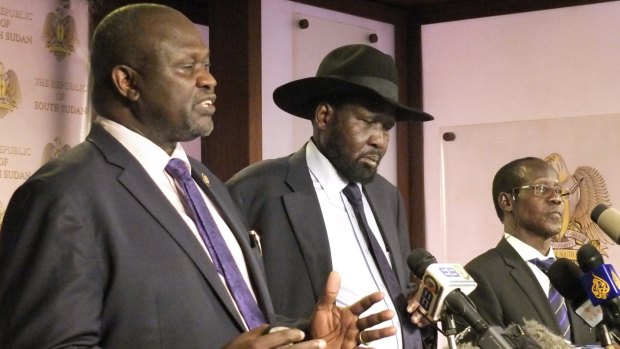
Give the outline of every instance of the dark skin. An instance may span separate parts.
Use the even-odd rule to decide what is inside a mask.
[[[112,74],[112,79],[119,93],[130,102],[128,108],[122,107],[111,115],[112,119],[143,135],[161,147],[166,153],[171,154],[177,143],[209,135],[213,128],[213,121],[216,80],[209,71],[209,53],[194,25],[177,14],[169,18],[164,16],[153,16],[140,22],[144,33],[136,43],[141,51],[147,52],[142,59],[114,67]]]
[[[153,13],[138,18],[133,33],[127,33],[127,37],[136,37],[135,50],[124,57],[125,63],[114,66],[110,74],[114,89],[100,91],[103,101],[97,105],[98,113],[144,136],[164,150],[167,154],[171,154],[179,142],[206,136],[213,130],[213,121],[216,80],[209,71],[209,53],[193,23],[178,11],[162,7]],[[333,273],[328,277],[324,295],[318,303],[310,323],[311,335],[316,339],[302,342],[305,333],[297,329],[288,329],[266,334],[267,325],[244,333],[230,341],[226,349],[245,348],[276,348],[287,345],[292,349],[333,348],[354,348],[358,346],[360,330],[364,341],[371,341],[395,334],[395,328],[390,327],[374,330],[364,330],[390,319],[395,315],[390,311],[385,311],[362,318],[358,316],[384,297],[379,292],[368,295],[349,307],[341,308],[335,306],[335,299],[340,287],[340,279],[338,273]]]
[[[514,236],[529,245],[535,248],[543,255],[547,255],[551,246],[551,239],[561,232],[565,201],[559,195],[554,194],[546,198],[535,196],[531,190],[521,189],[515,191],[514,199],[512,193],[500,193],[497,199],[500,206],[504,213],[503,221],[505,232]],[[532,162],[523,164],[519,169],[519,173],[523,179],[524,185],[537,184],[559,187],[559,178],[557,173],[550,165]]]
[[[386,104],[372,103],[364,103],[354,99],[336,108],[328,103],[318,103],[313,122],[313,139],[318,148],[330,161],[342,176],[351,181],[365,183],[370,181],[376,173],[381,160],[387,151],[389,140],[389,130],[395,125],[394,108]]]
[[[389,140],[389,131],[395,126],[395,107],[382,103],[368,103],[362,98],[351,98],[348,102],[335,107],[326,102],[319,103],[316,108],[313,123],[313,140],[317,147],[330,161],[338,171],[340,175],[351,181],[365,183],[370,181],[376,173],[381,160],[387,151]],[[429,321],[424,318],[425,312],[414,298],[410,298],[407,307],[407,311],[412,314],[410,320],[416,325],[421,327],[429,325]]]

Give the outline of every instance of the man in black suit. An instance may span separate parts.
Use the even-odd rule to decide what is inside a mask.
[[[478,284],[477,288],[469,295],[476,305],[481,315],[492,324],[505,327],[511,324],[524,324],[525,320],[533,320],[547,327],[551,332],[579,345],[596,343],[595,334],[574,312],[568,303],[563,302],[567,309],[559,303],[559,307],[553,306],[553,300],[547,297],[555,291],[550,289],[550,282],[538,260],[556,258],[550,240],[561,231],[562,227],[565,198],[568,193],[560,187],[558,174],[551,165],[541,159],[529,157],[515,160],[505,165],[497,172],[493,181],[492,194],[497,215],[504,225],[504,234],[498,245],[469,262],[465,268]],[[562,314],[564,310],[568,320],[556,318],[555,314]]]
[[[399,103],[395,64],[391,57],[368,45],[347,45],[333,50],[323,59],[315,77],[296,80],[279,87],[273,93],[274,102],[284,111],[312,122],[313,136],[301,149],[287,157],[255,163],[237,174],[226,183],[234,199],[238,203],[249,224],[261,237],[267,280],[276,311],[291,316],[307,316],[320,296],[326,275],[332,270],[340,271],[343,282],[342,291],[337,300],[338,304],[347,305],[360,293],[379,290],[391,295],[376,308],[393,310],[400,315],[393,322],[399,330],[397,336],[371,343],[376,348],[421,348],[420,330],[413,327],[402,302],[409,293],[409,270],[405,262],[410,250],[405,208],[398,189],[377,173],[378,166],[388,147],[389,133],[396,121],[431,121],[432,116]],[[361,189],[364,214],[369,230],[365,227],[345,192],[348,187]],[[366,230],[379,246],[375,250]],[[388,287],[390,277],[396,283],[395,287]]]
[[[45,165],[15,192],[6,210],[0,238],[0,342],[3,348],[222,348],[272,348],[293,344],[290,348],[352,348],[362,339],[372,339],[393,334],[396,329],[359,331],[390,318],[386,311],[363,319],[357,316],[383,297],[374,293],[347,309],[335,307],[334,300],[339,288],[338,274],[331,275],[307,329],[310,337],[319,339],[303,342],[304,331],[282,327],[270,332],[267,324],[278,325],[280,320],[274,313],[257,249],[250,246],[248,230],[223,184],[200,162],[187,156],[179,143],[210,134],[212,128],[216,81],[209,71],[209,53],[194,25],[178,11],[161,5],[139,4],[121,8],[108,15],[97,27],[92,40],[91,63],[94,78],[93,105],[99,117],[86,140],[60,158]],[[168,166],[177,163],[176,171],[192,173],[177,179]],[[198,219],[208,216],[214,221],[209,225]],[[214,239],[221,243],[217,248],[211,249]]]

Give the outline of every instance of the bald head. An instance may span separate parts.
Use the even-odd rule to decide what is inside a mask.
[[[542,159],[534,157],[526,157],[511,161],[498,170],[493,180],[492,193],[496,211],[500,221],[503,221],[504,214],[498,202],[498,197],[500,193],[508,193],[512,192],[512,188],[528,184],[527,181],[532,179],[527,176],[534,171],[555,171],[551,165]]]
[[[91,48],[90,62],[94,81],[93,92],[93,104],[97,112],[107,100],[106,96],[114,89],[110,76],[114,67],[121,65],[126,65],[139,71],[142,65],[147,63],[149,58],[157,54],[157,42],[173,35],[178,27],[195,29],[192,22],[180,12],[167,6],[147,3],[143,4],[135,4],[122,7],[108,14],[99,24],[94,31]]]

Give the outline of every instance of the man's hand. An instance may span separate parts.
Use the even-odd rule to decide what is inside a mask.
[[[370,330],[366,329],[391,319],[396,315],[390,310],[385,310],[362,318],[358,317],[373,305],[383,299],[383,294],[379,292],[372,293],[346,308],[340,308],[335,305],[336,297],[340,288],[340,275],[336,272],[331,272],[328,278],[323,295],[317,304],[311,318],[310,329],[312,338],[320,338],[326,340],[328,348],[333,349],[340,348],[344,349],[357,348],[361,342],[369,342],[394,335],[397,329],[393,326]]]
[[[313,340],[301,342],[304,338],[304,334],[301,330],[289,328],[283,328],[275,332],[265,333],[269,325],[263,325],[244,333],[235,338],[224,347],[224,349],[272,349],[279,348],[284,346],[288,349],[325,349],[327,346],[324,340]]]

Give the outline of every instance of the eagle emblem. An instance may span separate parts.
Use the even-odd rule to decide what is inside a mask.
[[[43,30],[43,39],[46,43],[46,47],[55,55],[56,59],[60,61],[73,52],[75,47],[78,43],[76,25],[74,18],[66,13],[67,9],[64,7],[60,6],[53,12],[48,13],[45,20]]]
[[[56,137],[53,142],[48,143],[44,148],[42,158],[42,165],[50,161],[59,157],[71,148],[68,144],[63,144],[62,140],[58,137]]]
[[[15,109],[21,101],[21,92],[17,75],[13,70],[6,70],[2,62],[0,62],[0,118],[3,118],[7,114]]]
[[[604,177],[594,168],[590,166],[579,166],[571,173],[570,169],[560,154],[554,153],[547,156],[545,160],[553,166],[558,171],[561,187],[569,189],[572,193],[567,199],[564,214],[564,223],[561,233],[551,242],[557,256],[576,260],[576,252],[581,245],[589,243],[596,247],[604,256],[609,256],[605,251],[612,242],[611,240],[590,217],[592,210],[599,204],[612,205]]]

